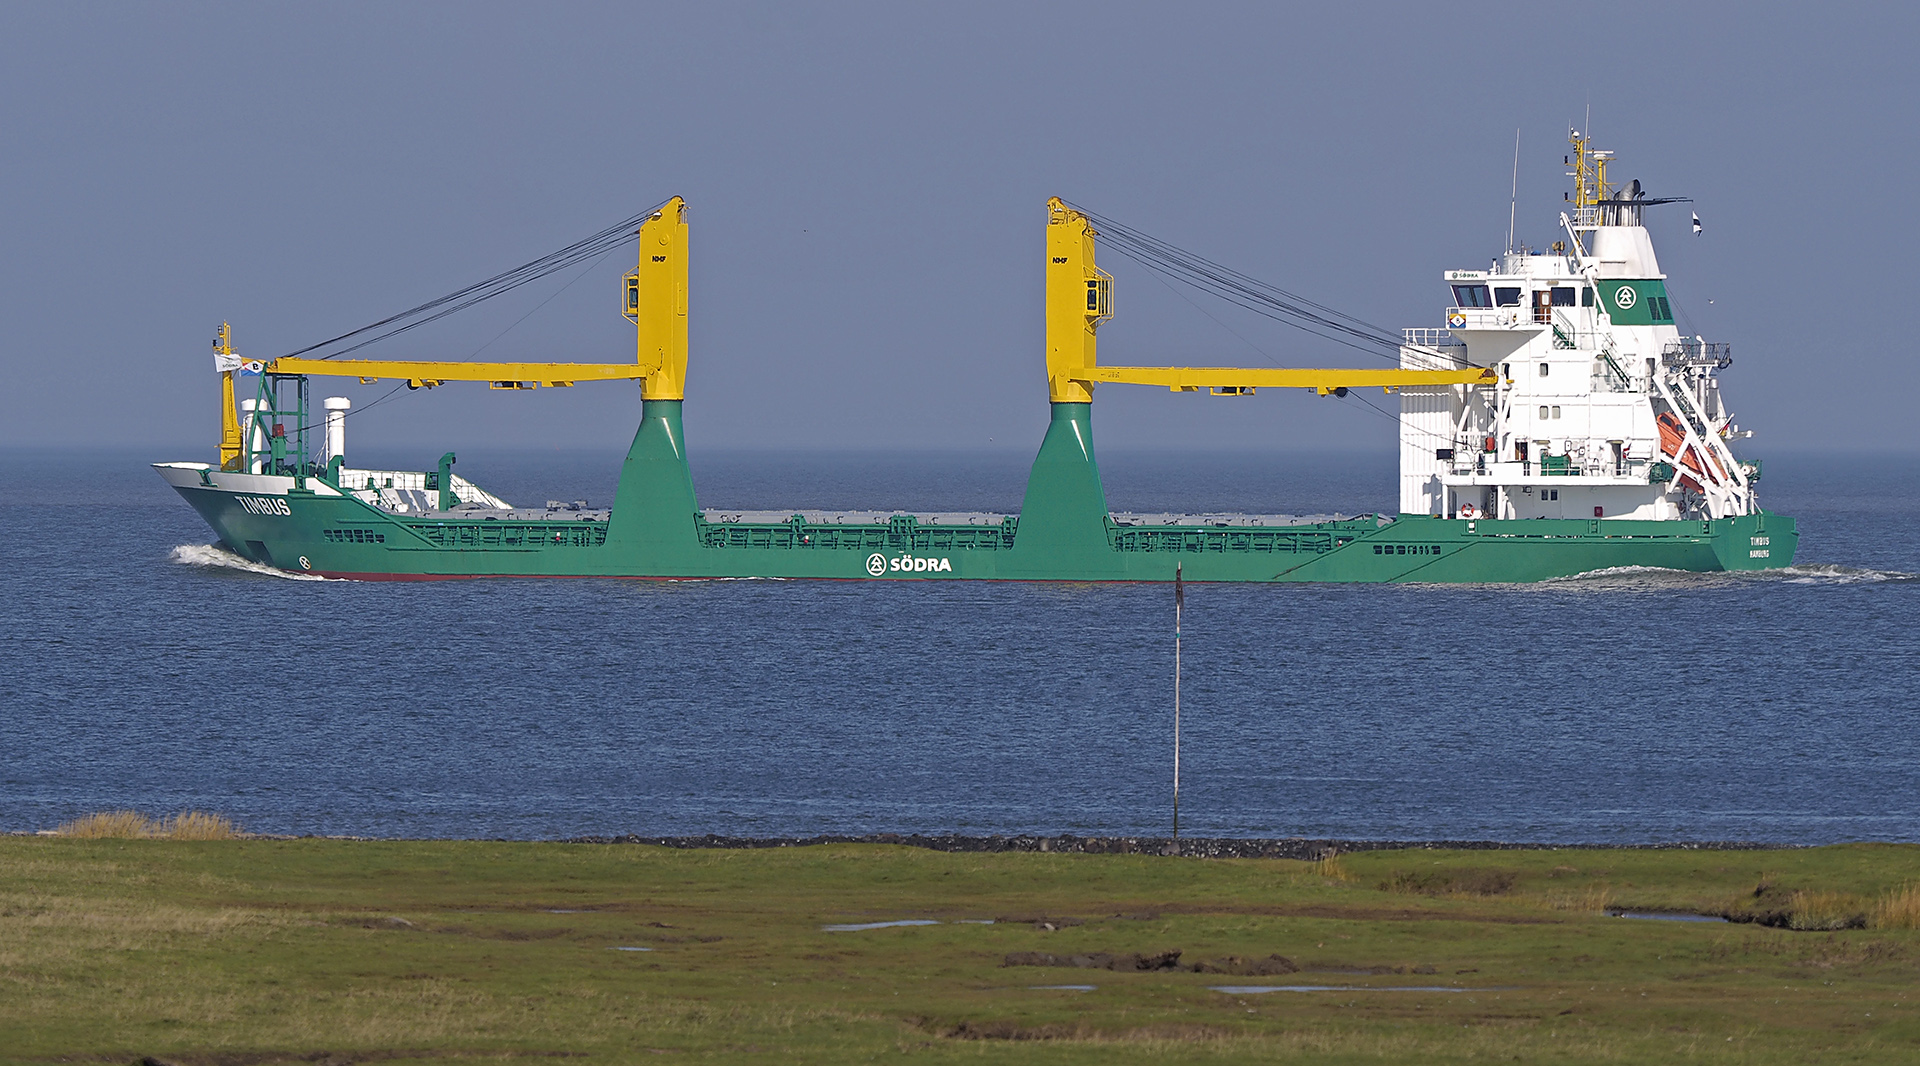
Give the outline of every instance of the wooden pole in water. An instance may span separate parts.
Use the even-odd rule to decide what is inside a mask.
[[[1180,736],[1180,685],[1181,621],[1184,598],[1181,566],[1176,564],[1175,601],[1176,609],[1174,699],[1173,794],[1173,840],[1177,843],[1179,836]]]

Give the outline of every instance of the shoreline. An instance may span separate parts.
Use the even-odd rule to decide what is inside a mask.
[[[1820,845],[1758,841],[1543,842],[1438,839],[1416,840],[1361,840],[1297,837],[1275,838],[1046,835],[1032,834],[956,834],[886,833],[759,837],[720,835],[673,836],[630,834],[591,834],[558,838],[372,836],[368,835],[255,833],[242,831],[231,839],[272,840],[325,840],[367,842],[447,842],[657,846],[679,850],[757,850],[803,848],[839,844],[894,845],[948,853],[1043,853],[1103,855],[1139,855],[1198,858],[1260,858],[1317,861],[1335,855],[1398,850],[1471,851],[1700,851],[1727,852],[1793,850],[1862,843],[1907,843],[1900,841],[1835,840]],[[44,830],[10,830],[1,835],[19,838],[61,838],[63,833]]]
[[[1231,837],[1099,836],[1023,834],[885,833],[755,837],[718,834],[687,835],[591,834],[555,838],[382,836],[341,834],[242,832],[228,839],[292,841],[307,840],[401,843],[407,842],[643,845],[682,850],[759,850],[804,848],[840,844],[901,846],[946,853],[1037,853],[1103,855],[1137,855],[1197,858],[1256,858],[1319,861],[1336,855],[1406,850],[1514,852],[1533,851],[1671,851],[1738,852],[1803,850],[1854,844],[1902,844],[1914,842],[1894,840],[1834,840],[1815,844],[1757,841],[1544,842],[1457,839],[1365,840],[1323,837]],[[0,836],[20,838],[61,838],[57,829],[0,831]]]
[[[887,844],[951,853],[1036,853],[1173,856],[1195,858],[1268,858],[1316,861],[1338,854],[1374,851],[1411,850],[1494,851],[1629,850],[1756,851],[1798,849],[1809,845],[1735,841],[1619,843],[1544,843],[1460,840],[1347,840],[1328,838],[1238,838],[1129,836],[906,834],[883,833],[859,835],[826,834],[807,837],[736,837],[713,834],[694,836],[589,835],[561,839],[560,844],[641,844],[680,849],[758,849],[807,847],[834,844]]]

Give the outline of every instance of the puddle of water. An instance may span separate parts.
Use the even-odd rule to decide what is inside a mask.
[[[1234,995],[1259,994],[1279,992],[1371,991],[1459,993],[1483,991],[1487,989],[1440,986],[1328,986],[1314,985],[1262,986],[1247,985],[1243,986],[1210,986],[1210,990]]]
[[[841,924],[830,924],[822,926],[823,931],[834,932],[847,932],[896,927],[929,926],[941,924],[938,920],[911,919],[863,923]]]
[[[1684,922],[1724,923],[1728,920],[1723,917],[1712,915],[1677,913],[1617,911],[1609,913],[1614,917],[1632,919]]]
[[[580,909],[545,909],[544,912],[554,914],[566,914],[587,913],[587,911]]]
[[[1094,985],[1077,985],[1066,984],[1062,985],[1050,985],[1028,986],[1030,990],[1059,990],[1082,991],[1094,991],[1098,987]]]
[[[649,947],[637,946],[613,946],[610,950],[630,952],[649,952],[655,950]]]

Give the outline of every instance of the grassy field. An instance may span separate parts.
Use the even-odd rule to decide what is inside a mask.
[[[1326,863],[1039,854],[951,854],[864,844],[748,852],[530,843],[87,839],[0,837],[0,1062],[326,1063],[491,1060],[842,1062],[897,1059],[1042,1062],[1910,1062],[1920,1057],[1919,847],[1867,845],[1770,852],[1592,851],[1354,853]],[[1613,919],[1605,907],[1746,914],[1786,926]],[[1004,964],[1008,958],[1118,957],[1125,970]],[[1176,951],[1180,968],[1139,971],[1130,958]],[[1219,992],[1224,985],[1337,986],[1329,991]],[[908,919],[940,923],[840,932],[822,926]]]

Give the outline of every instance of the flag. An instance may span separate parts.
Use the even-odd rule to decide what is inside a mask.
[[[1695,212],[1692,216],[1692,232],[1696,235],[1701,234],[1703,229],[1701,221]]]
[[[1182,577],[1182,568],[1178,563],[1176,566],[1175,589],[1174,587],[1176,605],[1176,609],[1182,608],[1184,604],[1184,593]]]

